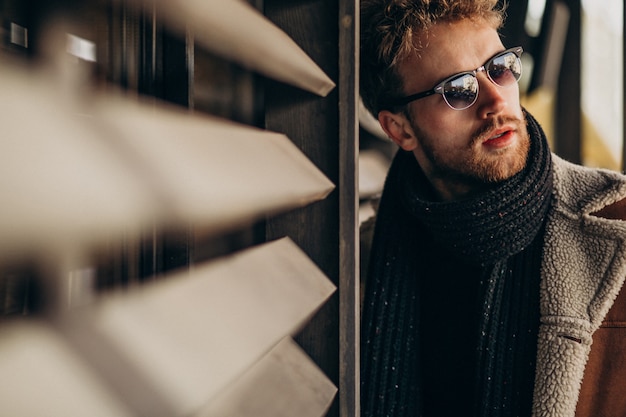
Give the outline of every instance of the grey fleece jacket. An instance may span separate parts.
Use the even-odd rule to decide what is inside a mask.
[[[540,293],[541,322],[539,332],[536,376],[533,409],[533,417],[571,417],[575,415],[578,397],[592,343],[592,336],[611,307],[623,284],[626,273],[626,222],[598,217],[591,214],[626,197],[626,176],[611,171],[586,168],[565,161],[553,154],[554,176],[554,202],[548,217],[545,236]]]

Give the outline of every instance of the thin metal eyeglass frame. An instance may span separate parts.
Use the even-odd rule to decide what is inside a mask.
[[[492,61],[500,57],[509,53],[514,53],[520,63],[520,76],[522,68],[520,59],[523,51],[523,47],[514,47],[503,51],[495,55],[489,59],[481,66],[474,70],[461,72],[450,76],[443,80],[430,90],[417,93],[404,97],[388,101],[386,106],[402,106],[416,100],[436,94],[441,94],[443,99],[450,108],[454,110],[463,110],[472,106],[477,100],[479,92],[479,83],[476,84],[477,87],[476,94],[473,101],[463,108],[456,108],[451,105],[445,97],[444,85],[450,81],[465,75],[472,75],[475,79],[478,72],[485,72],[490,81],[499,86],[504,87],[493,80],[486,69],[490,65]],[[519,82],[519,77],[515,81]]]

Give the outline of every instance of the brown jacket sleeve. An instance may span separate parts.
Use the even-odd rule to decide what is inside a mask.
[[[621,417],[626,416],[626,287],[623,287],[601,326],[594,334],[590,355],[586,368],[577,406],[576,417]],[[593,214],[599,217],[626,220],[626,198]]]

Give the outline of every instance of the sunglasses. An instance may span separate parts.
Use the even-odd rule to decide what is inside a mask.
[[[523,51],[522,47],[514,47],[499,53],[475,70],[462,72],[451,76],[443,80],[430,90],[391,100],[386,103],[386,107],[402,106],[419,99],[435,94],[441,94],[449,107],[455,110],[467,109],[476,102],[479,91],[479,85],[477,77],[477,73],[484,71],[489,79],[495,84],[502,87],[507,87],[519,81],[522,72],[521,55]]]

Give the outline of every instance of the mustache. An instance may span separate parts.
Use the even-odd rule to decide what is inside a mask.
[[[492,118],[491,118],[482,126],[476,130],[472,136],[472,143],[481,142],[487,139],[489,134],[493,131],[507,124],[515,125],[515,129],[519,129],[519,126],[525,121],[518,118],[511,116],[497,116]]]

